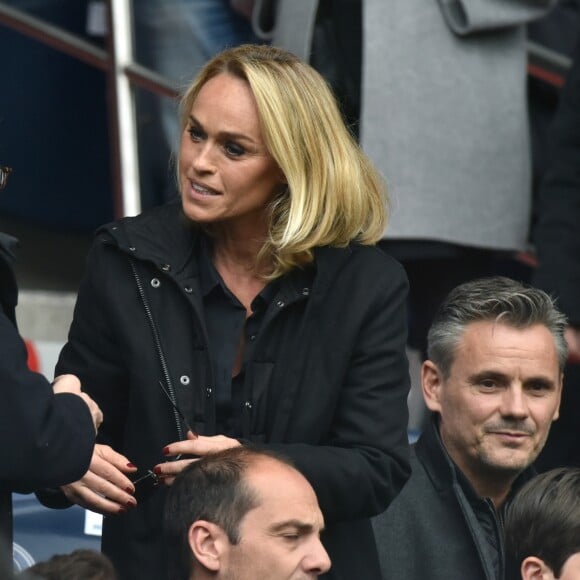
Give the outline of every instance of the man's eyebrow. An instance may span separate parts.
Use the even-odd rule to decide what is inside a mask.
[[[252,138],[247,135],[240,133],[225,131],[218,133],[218,136],[223,139],[244,140],[250,142],[254,142]],[[197,120],[194,116],[190,114],[189,119],[190,123],[202,129],[203,131],[203,124]]]
[[[488,370],[484,370],[469,376],[469,383],[476,384],[483,380],[490,379],[500,383],[505,383],[510,381],[510,377],[507,375],[498,371]],[[545,376],[540,375],[525,378],[523,385],[543,383],[548,388],[553,388],[555,385],[554,381],[550,378]]]
[[[274,533],[278,533],[284,531],[288,529],[292,529],[302,534],[307,534],[313,532],[315,528],[314,525],[306,523],[302,521],[293,519],[277,523],[270,526],[269,530]],[[319,531],[323,531],[323,526]]]
[[[490,379],[501,383],[509,381],[509,377],[505,374],[501,372],[497,371],[489,370],[484,370],[469,376],[469,383],[478,383],[483,380]]]

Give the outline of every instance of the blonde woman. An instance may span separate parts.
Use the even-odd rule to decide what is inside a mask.
[[[181,200],[104,227],[98,233],[79,296],[69,340],[60,357],[58,371],[78,374],[86,391],[102,406],[105,418],[91,468],[82,480],[62,489],[68,500],[105,514],[103,548],[124,578],[159,580],[168,577],[162,538],[162,514],[166,487],[192,459],[227,448],[247,444],[275,450],[289,457],[314,487],[327,524],[323,539],[334,565],[325,578],[371,579],[380,577],[369,517],[384,510],[408,477],[407,415],[408,369],[405,355],[407,282],[402,268],[374,246],[386,224],[386,202],[382,182],[347,130],[331,92],[318,73],[286,51],[271,47],[247,45],[222,52],[207,64],[182,98],[182,133],[177,170]],[[279,532],[281,551],[291,551],[301,535]]]

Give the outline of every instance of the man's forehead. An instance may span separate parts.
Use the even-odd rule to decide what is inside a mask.
[[[466,363],[471,364],[493,362],[501,363],[519,359],[527,361],[531,365],[536,365],[545,369],[546,373],[559,372],[558,354],[555,339],[550,331],[545,325],[537,324],[525,327],[518,327],[500,320],[484,320],[470,323],[466,326],[454,351],[452,367]]]
[[[290,522],[321,527],[323,523],[322,517],[314,491],[304,476],[292,467],[280,462],[268,458],[253,465],[246,471],[247,483],[255,494],[257,501],[256,507],[247,514],[255,511],[268,520],[269,525],[278,526]]]

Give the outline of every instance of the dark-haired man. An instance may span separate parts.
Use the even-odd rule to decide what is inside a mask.
[[[578,580],[580,576],[580,468],[558,468],[542,474],[532,479],[519,491],[508,510],[505,524],[506,552],[512,568],[512,580]]]
[[[174,481],[167,500],[165,516],[172,580],[309,580],[317,577],[330,569],[330,560],[320,541],[323,519],[314,491],[306,479],[293,467],[281,458],[273,454],[239,447],[207,456],[188,466]]]
[[[552,422],[558,417],[562,383],[562,371],[568,352],[563,335],[566,320],[543,291],[527,287],[507,278],[495,277],[465,283],[453,290],[439,309],[428,335],[428,359],[422,366],[422,385],[424,398],[433,418],[415,446],[412,476],[401,493],[377,522],[377,538],[384,578],[403,578],[407,580],[503,580],[505,565],[502,526],[505,509],[514,493],[533,473],[531,466],[544,445]]]

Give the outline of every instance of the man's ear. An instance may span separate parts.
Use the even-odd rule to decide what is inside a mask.
[[[216,524],[202,520],[198,520],[191,525],[188,532],[188,542],[193,555],[200,565],[213,572],[219,571],[223,561],[224,554],[229,545],[229,541],[224,531]]]
[[[554,580],[554,576],[550,568],[546,565],[542,559],[534,556],[529,556],[523,560],[521,567],[521,574],[522,580]]]
[[[432,411],[440,412],[441,406],[440,400],[441,396],[441,388],[444,381],[443,376],[437,365],[430,360],[427,360],[423,362],[421,370],[421,380],[423,396],[427,407]]]

